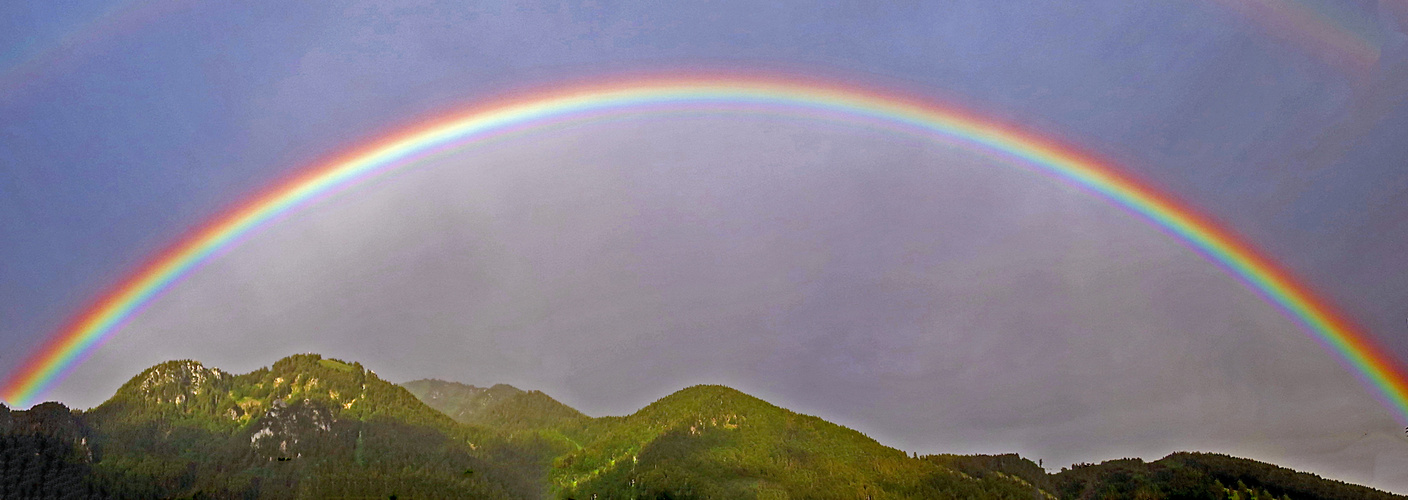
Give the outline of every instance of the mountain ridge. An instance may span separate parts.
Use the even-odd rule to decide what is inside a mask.
[[[424,403],[460,423],[505,429],[530,429],[564,424],[591,418],[537,390],[525,391],[507,384],[496,384],[486,388],[435,379],[419,379],[400,384]]]
[[[1074,465],[1052,474],[1019,455],[909,455],[844,426],[791,411],[724,385],[696,385],[677,390],[628,415],[591,418],[543,393],[502,384],[483,388],[430,378],[392,385],[358,363],[300,353],[244,374],[228,373],[189,359],[159,363],[131,377],[105,402],[84,412],[50,401],[22,411],[0,406],[0,498],[393,498],[784,498],[989,498],[1010,499],[1167,498],[1255,500],[1305,498],[1408,499],[1402,496],[1250,460],[1215,454],[1181,452],[1150,462],[1132,458]]]

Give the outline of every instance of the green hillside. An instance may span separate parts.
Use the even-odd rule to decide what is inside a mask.
[[[538,494],[536,480],[513,459],[501,460],[494,453],[504,447],[495,435],[456,422],[423,404],[402,387],[387,382],[359,365],[308,354],[289,357],[254,372],[235,376],[188,360],[168,362],[149,368],[123,385],[110,400],[82,415],[101,447],[98,472],[115,476],[114,482],[150,484],[146,491],[163,497],[200,493],[218,496],[269,498],[303,498],[398,495],[492,498],[514,498]]]
[[[844,426],[796,413],[724,386],[693,386],[671,394],[627,416],[590,418],[542,393],[501,385],[485,388],[431,379],[394,386],[360,365],[304,353],[247,374],[231,374],[188,360],[161,363],[133,377],[101,406],[81,412],[51,401],[20,412],[0,405],[0,499],[125,499],[176,498],[284,499],[324,498],[643,499],[882,499],[886,498],[957,499],[1400,499],[1404,497],[1249,460],[1211,454],[1177,453],[1153,462],[1131,459],[1076,465],[1052,474],[1016,454],[983,456],[933,455],[911,457]]]
[[[888,498],[912,497],[938,491],[925,482],[964,483],[970,480],[921,461],[911,459],[902,452],[884,446],[855,431],[812,417],[794,413],[724,386],[694,386],[672,394],[627,417],[604,418],[595,423],[594,436],[583,448],[563,456],[554,462],[553,486],[566,497],[587,498]],[[989,498],[1010,498],[995,494]]]
[[[571,498],[949,498],[1027,499],[1051,496],[1019,478],[1003,476],[975,477],[931,461],[914,458],[881,444],[857,431],[815,417],[794,413],[728,387],[703,385],[680,390],[626,417],[608,417],[593,421],[593,438],[580,449],[554,461],[553,486],[560,497]]]

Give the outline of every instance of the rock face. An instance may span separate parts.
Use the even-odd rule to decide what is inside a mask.
[[[321,402],[305,399],[289,404],[280,399],[276,399],[262,417],[254,424],[250,438],[250,447],[259,454],[271,460],[282,459],[300,458],[306,453],[313,451],[323,435],[331,432],[336,419],[331,409]]]
[[[178,360],[163,363],[149,368],[130,380],[117,393],[127,396],[130,402],[139,403],[145,406],[164,406],[184,412],[203,412],[212,410],[231,388],[234,377],[218,369],[204,367],[201,363],[191,360]]]
[[[159,396],[170,392],[198,394],[210,389],[212,385],[228,381],[230,376],[218,369],[207,369],[199,362],[191,360],[180,360],[161,364],[148,369],[140,377],[138,388],[142,393]]]

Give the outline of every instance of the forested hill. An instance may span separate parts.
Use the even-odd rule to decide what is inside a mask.
[[[1177,453],[1155,462],[1127,459],[1073,466],[1053,474],[1016,455],[974,456],[911,456],[843,426],[793,412],[724,386],[687,387],[627,416],[590,418],[540,392],[499,385],[483,388],[433,379],[393,385],[359,364],[305,354],[288,357],[248,374],[232,374],[189,360],[161,363],[131,378],[103,405],[81,412],[51,401],[21,412],[0,406],[0,499],[294,498],[646,498],[871,498],[1093,499],[1098,498],[1260,499],[1402,499],[1406,498],[1249,460],[1211,454]]]
[[[1405,497],[1362,486],[1324,478],[1262,462],[1219,454],[1178,452],[1153,462],[1132,458],[1111,460],[1098,464],[1077,464],[1052,474],[1016,454],[996,455],[934,455],[921,458],[976,477],[986,477],[996,474],[1020,477],[1063,499],[1130,498],[1219,499],[1223,498],[1250,499],[1353,499],[1380,500],[1401,499]]]
[[[403,388],[382,379],[360,365],[309,354],[288,357],[248,374],[232,374],[188,360],[161,363],[131,378],[106,402],[87,412],[71,411],[51,402],[24,413],[66,414],[68,421],[46,416],[46,422],[25,429],[19,416],[12,419],[0,484],[0,498],[50,498],[57,483],[81,485],[84,494],[64,489],[65,498],[386,498],[391,494],[407,498],[525,498],[543,494],[539,482],[520,461],[495,435],[464,426],[423,404]],[[41,465],[24,456],[28,448],[48,449]],[[63,481],[51,481],[56,474],[69,478]],[[60,444],[71,450],[59,454]]]

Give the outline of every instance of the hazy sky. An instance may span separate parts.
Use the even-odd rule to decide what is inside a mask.
[[[290,353],[311,351],[362,362],[393,382],[425,377],[540,389],[592,415],[623,414],[691,383],[725,383],[792,409],[838,421],[909,452],[1019,452],[1052,466],[1189,449],[1229,452],[1408,493],[1408,443],[1391,414],[1305,332],[1244,286],[1159,229],[1085,192],[964,148],[805,119],[695,113],[573,125],[440,157],[309,206],[245,238],[150,304],[48,396],[82,408],[96,405],[142,367],[182,357],[243,373]],[[438,112],[518,89],[616,74],[696,68],[818,75],[917,91],[1023,124],[1115,159],[1122,168],[1226,222],[1342,308],[1400,357],[1408,354],[1408,48],[1403,7],[1366,1],[1284,3],[1309,10],[1374,49],[1373,65],[1360,67],[1291,26],[1217,2],[947,2],[757,6],[755,2],[500,4],[469,11],[459,2],[204,4],[161,0],[127,4],[18,2],[0,6],[0,370],[8,373],[28,351],[145,258],[223,209],[310,163]]]

